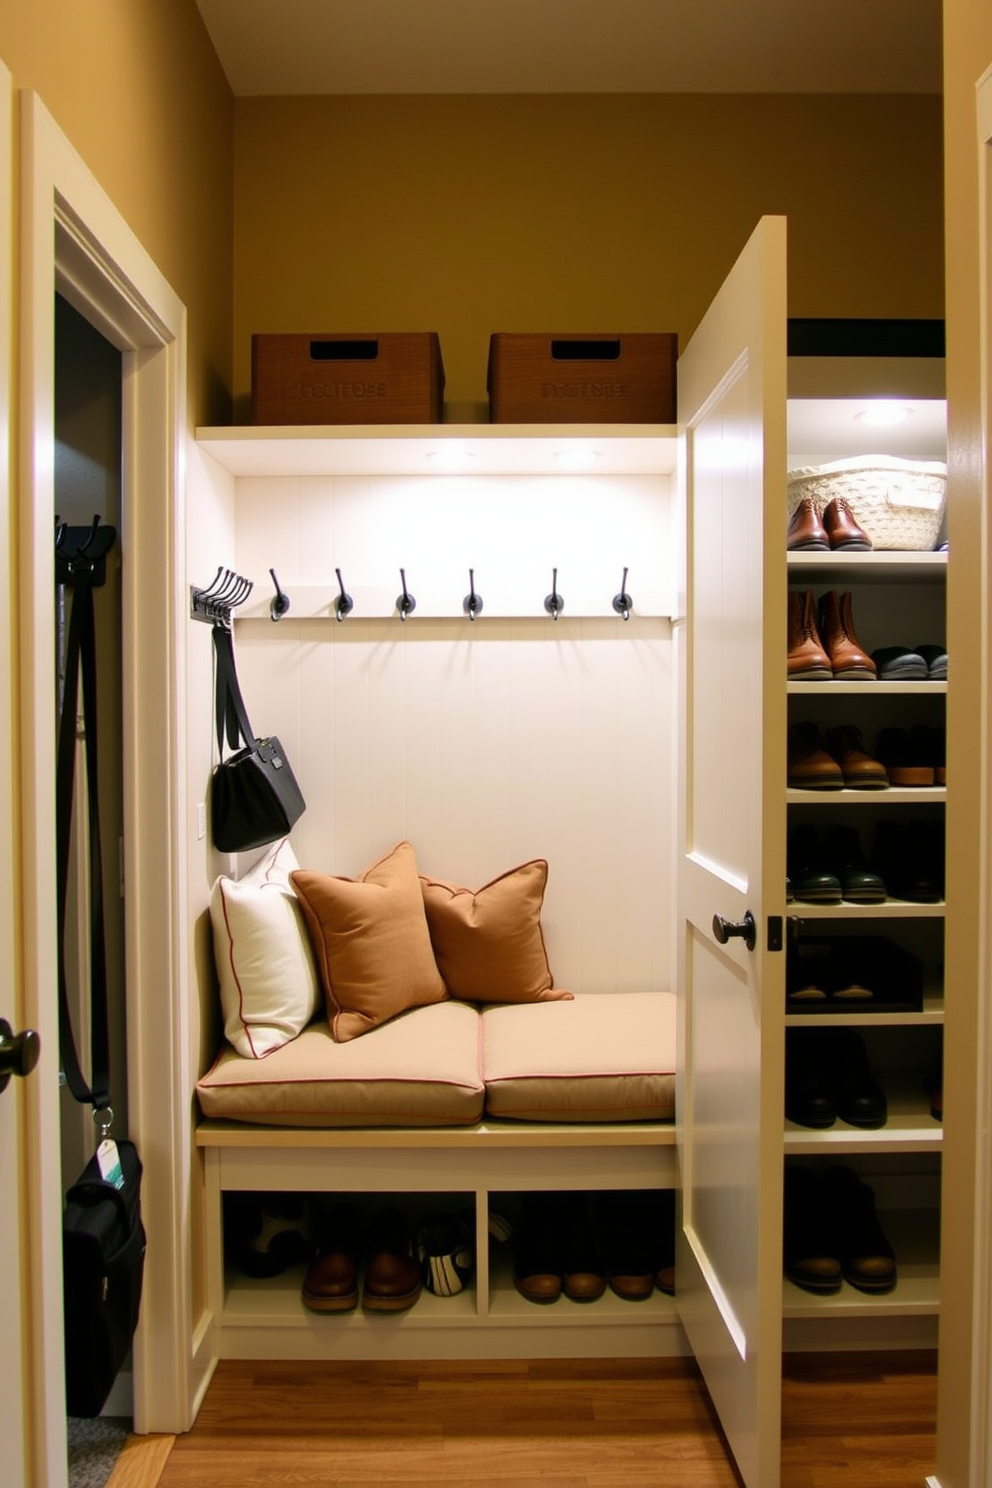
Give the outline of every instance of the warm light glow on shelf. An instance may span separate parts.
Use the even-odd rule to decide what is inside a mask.
[[[574,471],[588,470],[594,466],[596,462],[602,458],[602,452],[591,446],[579,443],[569,443],[555,450],[555,458],[562,468]]]
[[[904,404],[893,400],[879,399],[874,400],[855,414],[855,418],[867,426],[879,428],[890,428],[906,422],[912,415],[913,410]]]

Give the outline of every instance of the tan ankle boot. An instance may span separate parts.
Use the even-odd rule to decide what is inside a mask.
[[[830,680],[832,674],[830,660],[818,634],[812,590],[788,590],[788,628],[787,679],[791,681],[813,681]]]
[[[846,592],[838,596],[837,591],[831,591],[821,597],[819,609],[819,629],[822,643],[828,654],[834,677],[843,680],[875,680],[877,675],[876,664],[860,645],[853,624],[851,593]]]

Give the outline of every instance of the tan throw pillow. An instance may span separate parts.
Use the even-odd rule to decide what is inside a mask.
[[[541,926],[541,913],[548,869],[546,860],[534,860],[510,870],[477,891],[421,876],[423,898],[436,962],[451,997],[482,1003],[520,1003],[571,999],[572,993],[554,989]]]
[[[290,876],[305,919],[324,988],[332,1033],[339,1042],[354,1038],[410,1008],[441,1002],[448,995],[432,953],[413,847],[402,841],[355,880],[306,870],[296,871]]]

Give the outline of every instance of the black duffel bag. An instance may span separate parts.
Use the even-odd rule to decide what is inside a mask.
[[[66,1382],[66,1408],[68,1416],[91,1417],[99,1415],[130,1349],[139,1314],[146,1242],[140,1207],[141,1163],[134,1143],[119,1140],[117,1147],[123,1184],[120,1188],[102,1177],[97,1156],[92,1157],[80,1177],[67,1192],[63,1220],[64,1334]]]

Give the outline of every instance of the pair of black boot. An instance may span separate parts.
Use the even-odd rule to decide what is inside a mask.
[[[674,1190],[539,1193],[523,1195],[514,1266],[514,1285],[521,1296],[536,1303],[553,1303],[563,1294],[574,1301],[587,1302],[599,1299],[608,1288],[627,1301],[644,1300],[657,1288],[670,1294],[674,1292]]]
[[[851,1028],[790,1028],[786,1030],[785,1117],[802,1126],[820,1130],[830,1128],[838,1118],[857,1128],[876,1129],[885,1125],[888,1114],[886,1096],[871,1067],[863,1038]]]
[[[876,827],[870,857],[866,856],[856,828],[832,824],[822,835],[812,824],[800,824],[790,834],[787,865],[787,898],[806,903],[841,903],[877,904],[891,897],[915,903],[938,903],[944,894],[945,860],[943,824],[938,821],[913,820],[908,822],[882,820]]]
[[[820,1174],[804,1166],[786,1165],[784,1177],[783,1255],[785,1276],[805,1290],[822,1295],[838,1291],[843,1281],[866,1293],[890,1292],[897,1282],[897,1269],[894,1250],[884,1233],[876,1213],[874,1192],[851,1167],[830,1165]]]

